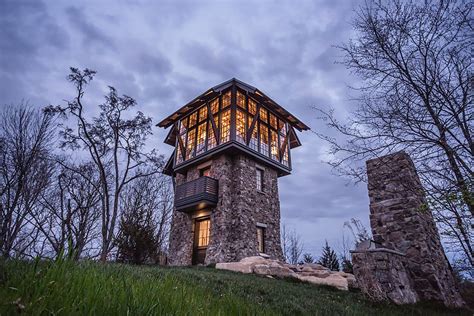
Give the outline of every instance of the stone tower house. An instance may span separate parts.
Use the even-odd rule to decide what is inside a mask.
[[[160,122],[158,126],[171,129],[164,142],[176,148],[167,163],[164,172],[173,177],[175,193],[175,206],[171,224],[169,261],[171,265],[205,264],[237,261],[248,256],[262,255],[275,259],[282,259],[282,251],[280,243],[280,210],[278,192],[278,177],[291,174],[291,149],[301,145],[295,130],[309,130],[307,126],[259,90],[236,79],[232,79],[208,90]]]

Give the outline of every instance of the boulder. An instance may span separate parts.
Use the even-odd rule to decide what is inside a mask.
[[[308,282],[313,284],[324,285],[332,286],[337,288],[338,289],[347,291],[349,287],[348,288],[348,283],[347,279],[337,275],[331,275],[325,278],[320,278],[312,276],[304,276],[298,275],[298,279],[302,281]]]
[[[293,277],[293,278],[297,277],[296,273],[290,269],[274,262],[272,262],[268,264],[257,264],[253,267],[253,271],[255,274],[264,275],[269,275],[279,277]]]
[[[320,264],[314,263],[307,263],[303,265],[306,266],[307,266],[313,269],[314,270],[320,270],[329,271],[331,270],[325,267]]]
[[[260,256],[252,256],[250,257],[246,257],[240,260],[239,262],[245,264],[264,264],[271,260],[267,259],[266,259]]]
[[[307,276],[314,276],[320,278],[324,278],[328,277],[331,273],[329,271],[319,270],[311,270],[313,271],[305,272],[301,272],[297,273],[300,275]]]
[[[231,262],[229,263],[217,263],[216,265],[216,269],[220,269],[227,270],[244,273],[251,273],[253,272],[253,268],[251,264],[244,263],[238,262]]]

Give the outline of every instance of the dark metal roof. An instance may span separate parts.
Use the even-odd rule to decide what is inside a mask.
[[[309,130],[310,128],[262,92],[256,88],[235,78],[231,79],[213,87],[192,100],[172,114],[157,124],[157,126],[167,128],[186,115],[206,102],[216,97],[219,93],[235,84],[239,88],[247,92],[252,97],[280,115],[287,120],[290,124],[292,126],[300,131]]]

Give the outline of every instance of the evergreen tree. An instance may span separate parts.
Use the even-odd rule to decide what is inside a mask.
[[[341,261],[342,271],[346,273],[353,273],[353,266],[351,260],[350,260],[346,258],[341,258]]]
[[[327,240],[324,248],[323,246],[323,252],[321,257],[318,262],[320,264],[327,268],[328,268],[333,271],[339,271],[339,262],[336,254],[334,250],[329,246]]]
[[[301,264],[310,263],[314,263],[315,260],[313,256],[309,253],[304,253],[303,256],[303,260],[299,263]]]

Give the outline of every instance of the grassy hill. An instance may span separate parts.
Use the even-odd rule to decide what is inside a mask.
[[[102,315],[145,315],[149,314],[166,315],[343,315],[453,315],[460,314],[432,306],[423,306],[419,305],[402,307],[385,304],[374,304],[364,299],[360,293],[343,292],[330,288],[286,280],[279,280],[218,270],[211,268],[172,268],[135,266],[115,264],[103,264],[88,262],[78,264],[67,262],[54,263],[9,261],[0,265],[0,315],[22,314],[81,315],[89,314]]]

